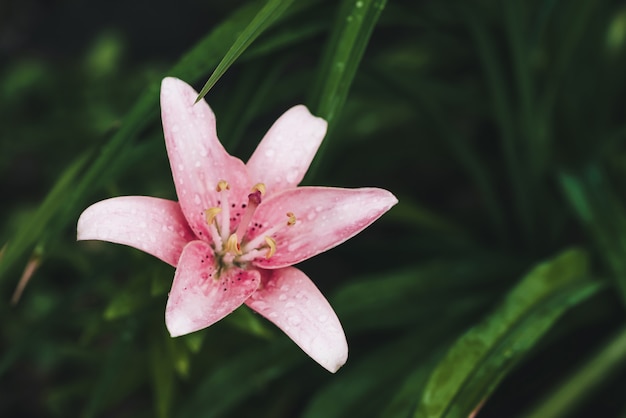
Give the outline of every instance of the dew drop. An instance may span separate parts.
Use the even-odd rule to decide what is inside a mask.
[[[289,324],[295,326],[299,325],[302,322],[300,317],[294,315],[287,318]]]
[[[275,312],[270,312],[268,315],[268,317],[273,318],[277,318],[278,316],[279,315]]]
[[[204,147],[200,147],[200,154],[202,157],[206,157],[208,154],[208,152],[206,148]]]
[[[327,321],[328,320],[328,316],[326,315],[321,315],[319,316],[318,317],[318,321],[321,323],[323,323]]]
[[[201,201],[199,194],[195,194],[194,198],[194,202],[197,206],[198,205],[202,202]]]
[[[287,295],[285,294],[280,294],[279,299],[280,301],[284,301],[287,300]]]
[[[272,158],[275,154],[275,150],[270,148],[269,150],[268,148],[265,152],[266,157]]]

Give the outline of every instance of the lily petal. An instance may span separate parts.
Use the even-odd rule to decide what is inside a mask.
[[[313,116],[305,106],[299,104],[285,112],[273,125],[266,134],[246,164],[251,178],[256,182],[261,182],[265,184],[269,193],[273,194],[288,188],[295,187],[303,178],[326,133],[327,127],[327,122],[321,118]]]
[[[372,223],[397,203],[397,199],[388,191],[376,188],[349,189],[320,187],[300,187],[282,192],[261,203],[255,213],[253,223],[264,225],[285,225],[287,212],[295,215],[295,224],[285,227],[271,235],[276,243],[276,251],[270,259],[258,258],[253,263],[259,267],[273,269],[285,267],[302,261],[338,245],[360,232]],[[257,236],[263,236],[268,228],[262,228],[249,232],[251,239]]]
[[[249,298],[260,285],[260,273],[256,270],[244,270],[236,268],[231,268],[218,277],[212,248],[206,243],[202,241],[192,241],[184,249],[181,255],[167,303],[165,317],[166,325],[172,337],[183,335],[208,327],[232,312]]]
[[[264,271],[263,286],[253,294],[246,304],[275,324],[282,330],[308,355],[332,373],[336,372],[347,360],[348,348],[345,335],[341,325],[331,306],[311,280],[299,269],[292,267],[281,269]]]
[[[239,205],[247,201],[250,184],[245,166],[242,161],[228,154],[217,137],[215,117],[208,104],[203,100],[195,104],[197,94],[194,89],[179,79],[168,77],[163,80],[161,88],[161,108],[163,128],[168,155],[178,197],[184,214],[196,235],[202,239],[210,239],[205,217],[205,210],[218,206],[219,194],[215,191],[219,181],[224,180],[229,184],[229,202]]]
[[[100,240],[127,245],[139,249],[156,257],[176,267],[184,246],[190,241],[194,239],[194,235],[188,226],[178,202],[151,197],[137,196],[124,196],[112,198],[98,202],[87,208],[80,216],[77,227],[77,240]]]

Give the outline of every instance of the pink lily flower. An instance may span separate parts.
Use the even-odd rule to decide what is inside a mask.
[[[164,78],[161,88],[161,113],[167,150],[179,202],[152,197],[134,196],[116,197],[96,203],[85,210],[78,221],[77,240],[101,240],[128,245],[149,253],[174,266],[176,270],[165,313],[166,326],[172,337],[184,335],[207,327],[226,316],[244,303],[279,327],[306,353],[329,371],[336,372],[347,360],[348,349],[344,332],[333,309],[311,280],[300,270],[291,266],[338,245],[363,230],[398,202],[389,191],[375,188],[348,189],[324,187],[296,187],[304,176],[326,132],[327,124],[323,119],[315,117],[302,105],[291,108],[274,123],[246,164],[226,152],[217,138],[215,116],[205,100],[194,105],[197,93],[183,81],[173,78]]]

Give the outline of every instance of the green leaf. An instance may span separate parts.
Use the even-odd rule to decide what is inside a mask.
[[[569,250],[552,259],[537,266],[510,292],[500,307],[480,323],[471,329],[455,343],[431,375],[415,413],[415,418],[466,417],[489,396],[502,379],[520,359],[530,350],[566,309],[584,300],[600,288],[600,284],[587,280],[588,260],[586,253],[579,250]]]
[[[66,195],[76,181],[80,172],[88,161],[88,155],[82,155],[73,162],[63,173],[57,182],[37,210],[20,229],[18,234],[15,235],[14,239],[8,242],[3,254],[0,258],[0,278],[8,271],[10,267],[20,259],[24,257],[24,254],[31,250],[34,246],[45,234],[47,225],[54,220],[56,213],[63,210],[66,202]]]
[[[328,121],[329,127],[333,125],[336,117],[343,105],[373,30],[386,3],[386,0],[343,0],[335,21],[329,41],[325,48],[324,56],[318,74],[317,82],[313,90],[316,113]]]
[[[616,191],[603,167],[596,164],[591,164],[576,173],[560,172],[559,177],[560,183],[566,198],[579,219],[582,226],[593,239],[600,250],[600,255],[611,269],[621,295],[622,300],[626,302],[626,262],[624,255],[626,248],[626,242],[624,238],[626,234],[626,210],[620,200]]]
[[[165,418],[170,416],[173,398],[174,384],[175,377],[173,359],[168,355],[168,351],[167,341],[159,334],[159,338],[155,338],[149,348],[149,355],[150,367],[152,374],[151,382],[153,387],[156,416],[160,418]],[[169,340],[169,337],[164,337]]]
[[[394,341],[388,342],[381,348],[374,350],[366,356],[348,364],[344,368],[335,378],[313,397],[312,401],[302,413],[302,418],[314,418],[318,417],[331,418],[369,416],[379,416],[371,409],[384,403],[377,400],[381,397],[388,398],[398,384],[399,378],[403,376],[406,370],[410,368],[424,356],[424,351],[430,347],[424,343],[424,336],[420,333],[414,334]],[[397,353],[406,353],[398,357]]]
[[[219,63],[217,67],[211,75],[200,92],[196,101],[197,102],[201,100],[235,61],[252,43],[255,40],[275,22],[291,4],[294,0],[269,0],[265,5],[255,16],[250,23],[246,26]]]
[[[195,385],[193,391],[176,415],[179,418],[198,417],[199,411],[203,411],[201,417],[206,418],[233,416],[227,413],[239,405],[261,387],[268,386],[270,382],[280,377],[306,356],[297,349],[290,339],[283,337],[271,343],[266,343],[259,347],[254,347],[241,352],[232,352],[230,356],[219,362],[202,381]]]
[[[399,328],[419,322],[431,323],[430,318],[434,315],[453,318],[458,322],[468,325],[467,320],[494,302],[495,296],[510,277],[516,277],[520,271],[520,262],[492,253],[481,257],[477,256],[469,259],[448,259],[420,264],[406,270],[368,277],[357,278],[352,282],[339,289],[331,301],[344,325],[353,332],[361,332],[370,330]],[[441,300],[445,300],[448,307],[445,312],[441,312]],[[479,292],[475,289],[486,289]]]

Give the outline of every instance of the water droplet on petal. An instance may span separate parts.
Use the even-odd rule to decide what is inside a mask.
[[[199,194],[195,194],[194,198],[194,202],[196,205],[200,205],[201,201]]]
[[[287,300],[287,296],[286,294],[282,294],[279,296],[279,300],[282,301],[283,301]]]
[[[293,315],[295,316],[291,316],[287,319],[290,325],[296,326],[300,324],[301,323],[301,319],[299,316]]]
[[[322,315],[318,316],[318,321],[322,323],[326,322],[328,320],[328,316],[326,315]]]

